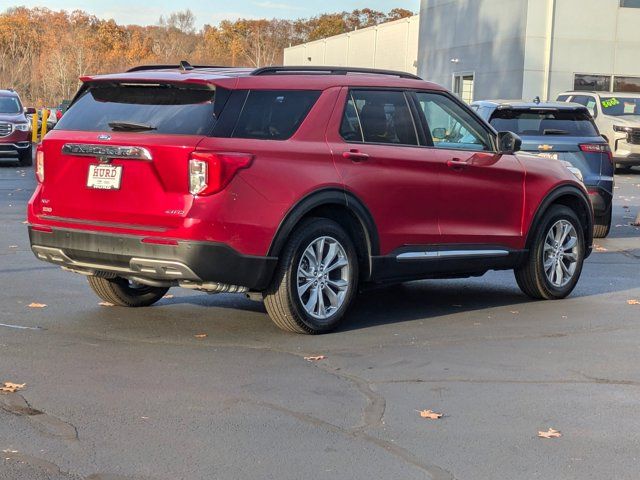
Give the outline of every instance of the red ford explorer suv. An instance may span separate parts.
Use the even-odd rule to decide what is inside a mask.
[[[563,164],[555,160],[516,154],[521,141],[511,132],[497,133],[447,90],[412,75],[387,71],[337,68],[272,67],[255,70],[192,66],[183,61],[180,66],[137,67],[125,73],[86,77],[71,106],[36,151],[36,171],[39,184],[29,204],[28,218],[31,247],[38,258],[86,276],[94,292],[105,301],[128,307],[148,306],[159,300],[170,287],[178,286],[210,293],[235,292],[263,297],[269,315],[280,328],[299,333],[323,333],[337,327],[359,290],[368,286],[422,279],[480,276],[489,270],[513,269],[519,287],[533,299],[560,299],[573,291],[592,246],[592,212],[586,189]]]

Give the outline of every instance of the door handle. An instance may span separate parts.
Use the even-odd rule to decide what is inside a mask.
[[[454,158],[448,161],[447,162],[447,166],[452,169],[456,171],[460,171],[464,169],[469,166],[469,163],[459,158]]]
[[[367,154],[359,151],[360,150],[353,149],[342,154],[343,158],[350,160],[357,163],[365,161],[366,161],[371,157]]]

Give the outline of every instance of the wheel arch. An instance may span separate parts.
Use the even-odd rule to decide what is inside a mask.
[[[306,218],[315,217],[328,218],[337,222],[349,233],[356,246],[361,266],[361,278],[369,279],[372,271],[371,258],[379,254],[379,239],[377,229],[373,217],[364,203],[351,193],[335,188],[326,188],[309,194],[296,203],[287,213],[279,226],[276,234],[270,246],[268,256],[277,257],[285,245],[288,238],[298,224]]]
[[[555,205],[563,205],[569,207],[577,214],[583,225],[583,230],[586,248],[586,253],[585,258],[591,255],[593,239],[593,212],[590,200],[585,193],[575,186],[571,185],[562,185],[552,190],[544,199],[539,206],[530,225],[526,240],[526,249],[530,250],[538,226],[549,209]]]

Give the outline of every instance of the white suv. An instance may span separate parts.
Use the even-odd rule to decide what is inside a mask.
[[[587,107],[594,118],[600,132],[609,142],[616,166],[622,168],[628,168],[632,166],[640,165],[640,93],[620,93],[575,91],[561,94],[557,97],[558,101],[578,103]]]

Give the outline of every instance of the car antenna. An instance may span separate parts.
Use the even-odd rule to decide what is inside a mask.
[[[185,60],[181,60],[183,61],[180,61],[180,70],[185,71],[190,71],[194,69],[194,68],[190,63]]]
[[[534,103],[539,104],[541,103],[541,100],[539,96],[536,96],[533,100]]]

